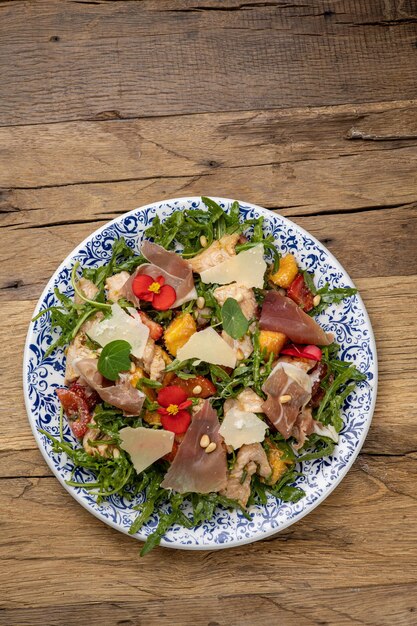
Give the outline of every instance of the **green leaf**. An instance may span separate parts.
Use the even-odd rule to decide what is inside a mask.
[[[237,301],[232,298],[227,298],[221,310],[222,320],[224,330],[234,339],[241,339],[247,331],[249,326],[249,322],[244,315]]]
[[[103,348],[98,361],[98,370],[103,376],[109,380],[115,381],[117,379],[120,372],[129,370],[131,362],[130,359],[131,346],[127,341],[121,340],[116,340],[109,343]]]

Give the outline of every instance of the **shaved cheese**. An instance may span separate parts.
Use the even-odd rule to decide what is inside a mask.
[[[166,430],[157,430],[141,427],[136,428],[126,427],[119,431],[121,442],[121,448],[127,452],[130,456],[133,464],[137,473],[141,472],[154,463],[154,462],[172,451],[174,440],[174,433]]]
[[[269,379],[277,370],[282,368],[289,378],[290,378],[301,386],[307,393],[311,394],[312,390],[312,383],[310,378],[305,371],[295,365],[289,363],[283,362],[279,362],[274,368],[268,378]]]
[[[202,361],[213,364],[234,368],[236,364],[236,354],[234,349],[230,347],[211,326],[201,331],[194,333],[186,343],[177,352],[177,358],[181,361],[193,358],[199,360],[194,364],[198,364]]]
[[[139,316],[135,310],[135,317],[128,314],[116,303],[111,306],[112,314],[110,318],[95,322],[88,331],[88,336],[94,341],[103,347],[109,343],[116,340],[126,340],[132,347],[131,354],[137,358],[142,358],[149,335],[149,328],[143,324]]]
[[[203,283],[215,283],[223,285],[236,282],[247,287],[253,287],[262,288],[264,283],[264,276],[267,266],[263,257],[264,251],[263,245],[259,244],[210,268],[201,272],[201,279]]]
[[[250,444],[263,441],[265,437],[265,433],[267,429],[267,424],[257,417],[255,413],[243,411],[236,408],[232,408],[226,413],[219,431],[223,437],[226,444],[232,446],[235,450],[246,444]]]

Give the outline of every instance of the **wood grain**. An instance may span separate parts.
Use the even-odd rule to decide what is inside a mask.
[[[338,616],[377,625],[388,622],[401,605],[400,623],[407,624],[406,618],[415,607],[415,573],[411,563],[405,564],[404,557],[413,547],[417,537],[414,523],[415,495],[404,491],[404,477],[416,478],[417,461],[416,457],[391,458],[363,456],[345,480],[320,508],[296,525],[279,534],[275,539],[225,552],[200,553],[157,550],[140,562],[140,574],[138,578],[137,544],[100,523],[79,507],[52,478],[8,480],[4,491],[2,551],[10,582],[6,582],[4,606],[13,625],[26,615],[33,619],[45,607],[47,616],[58,620],[72,612],[75,620],[85,619],[85,610],[96,625],[107,613],[112,623],[135,610],[144,612],[139,623],[166,624],[187,605],[186,622],[208,623],[213,620],[223,624],[249,623],[250,618],[263,625],[270,617],[285,619],[286,624],[309,624],[312,617],[338,624]],[[395,597],[395,589],[400,590],[398,602],[385,613],[385,622],[381,622],[377,604],[385,590],[389,597]],[[48,521],[51,513],[67,539],[58,542],[51,536]],[[371,603],[351,602],[358,587],[372,596]],[[99,561],[102,565],[100,584],[90,585]],[[44,582],[41,598],[33,584],[35,578]],[[37,520],[36,536],[31,531],[33,518]],[[241,622],[245,609],[249,611],[246,622]],[[92,602],[98,612],[86,609]],[[19,555],[13,549],[19,539]],[[158,574],[158,586],[155,585],[155,567]],[[174,576],[176,581],[175,590],[170,587]],[[396,532],[401,522],[401,538]],[[254,614],[261,609],[259,621]]]
[[[0,626],[271,626],[415,626],[417,619],[417,561],[416,498],[417,460],[415,358],[416,350],[417,228],[417,7],[414,0],[318,0],[314,2],[247,0],[52,0],[0,2],[0,378],[2,383],[0,445]],[[320,239],[346,267],[364,298],[376,335],[380,373],[376,411],[366,443],[352,470],[324,503],[303,520],[264,542],[220,552],[191,552],[157,549],[140,561],[138,543],[99,522],[73,500],[52,475],[36,445],[27,420],[22,394],[22,353],[29,319],[44,285],[64,257],[93,230],[123,212],[156,200],[185,195],[221,195],[254,202],[289,217]]]
[[[319,0],[313,3],[292,3],[285,0],[245,2],[241,0],[208,1],[202,4],[195,0],[95,2],[43,0],[36,2],[1,2],[2,32],[0,55],[0,124],[6,125],[107,117],[135,117],[218,111],[383,101],[415,98],[417,11],[414,2],[337,0]]]

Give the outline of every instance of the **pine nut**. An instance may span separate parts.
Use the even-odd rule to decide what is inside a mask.
[[[210,453],[214,451],[217,447],[216,443],[215,442],[211,442],[205,449],[206,454],[207,453]]]
[[[200,385],[196,385],[193,389],[192,392],[194,396],[199,395],[202,391],[202,387]]]
[[[116,459],[120,457],[120,452],[118,448],[114,448],[113,453],[113,457]]]
[[[292,396],[287,394],[288,395],[284,395],[280,396],[279,400],[281,404],[284,404],[290,402],[292,398]]]
[[[241,302],[243,301],[243,297],[242,293],[238,293],[235,298],[237,302]]]
[[[242,350],[239,348],[237,351],[237,352],[236,356],[237,360],[242,360],[244,358],[244,354]]]
[[[318,306],[321,300],[321,296],[320,295],[316,295],[313,299],[313,306],[316,307]]]
[[[136,370],[136,366],[134,362],[132,360],[130,367],[130,373],[134,374]]]
[[[196,301],[196,302],[198,309],[203,309],[205,305],[205,298],[201,296],[199,296]]]
[[[200,243],[202,247],[206,247],[207,245],[207,238],[203,235],[201,235],[200,238]]]
[[[205,434],[205,435],[202,436],[200,440],[200,445],[202,448],[206,448],[210,445],[210,441],[209,436]]]

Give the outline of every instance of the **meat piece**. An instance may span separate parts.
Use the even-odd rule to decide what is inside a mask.
[[[227,467],[226,450],[223,444],[223,439],[219,433],[220,426],[217,414],[210,404],[209,400],[205,400],[200,410],[195,414],[173,461],[161,484],[162,488],[174,490],[179,493],[206,493],[217,492],[225,488],[227,480]],[[216,449],[208,454],[200,445],[202,435],[208,435],[210,441],[216,444]]]
[[[79,359],[91,358],[93,359],[97,358],[97,352],[86,345],[87,338],[86,333],[80,330],[77,334],[74,339],[69,345],[66,352],[66,358],[65,381],[67,384],[76,380],[79,376],[74,364]]]
[[[149,376],[151,380],[160,381],[163,377],[163,372],[166,366],[166,363],[164,357],[164,353],[163,349],[159,346],[155,345],[155,349],[153,357],[150,366],[149,372]]]
[[[130,377],[129,373],[119,375],[119,379],[114,383],[110,382],[101,375],[97,367],[97,359],[87,358],[79,360],[75,363],[75,367],[79,374],[90,387],[96,391],[102,400],[118,408],[122,409],[126,416],[132,415],[135,416],[140,414],[145,399],[145,395],[130,384]]]
[[[130,275],[127,271],[122,271],[107,278],[105,283],[105,287],[107,295],[107,299],[112,302],[116,302],[123,297],[122,290]]]
[[[230,409],[235,408],[241,411],[251,412],[256,413],[262,413],[264,400],[259,396],[251,389],[247,388],[242,392],[235,398],[230,398],[225,401],[223,409],[225,415]]]
[[[148,373],[151,380],[155,380],[158,381],[163,379],[163,371],[167,365],[167,361],[164,350],[154,342],[151,338],[148,338],[143,355],[142,360],[144,370]]]
[[[213,295],[221,307],[228,298],[233,298],[238,302],[243,313],[248,320],[254,318],[256,315],[257,309],[257,305],[253,290],[254,289],[243,286],[236,283],[231,283],[231,284],[218,287],[213,291]]]
[[[221,335],[228,345],[234,349],[236,354],[236,359],[240,360],[248,358],[253,352],[253,345],[250,337],[246,335],[240,340],[236,340],[234,339],[224,331],[222,331]]]
[[[294,357],[283,355],[278,358],[277,363],[287,363],[295,366],[307,373],[313,368],[317,365],[317,361],[310,359]]]
[[[175,308],[186,302],[197,298],[197,293],[194,286],[194,281],[190,264],[186,261],[178,254],[174,252],[165,250],[163,247],[146,240],[142,243],[141,252],[149,262],[139,266],[126,282],[122,290],[122,295],[139,308],[141,302],[134,293],[132,287],[135,277],[139,275],[145,274],[155,279],[162,275],[165,280],[165,284],[172,286],[175,290],[176,294],[176,299],[170,308]]]
[[[301,449],[305,443],[306,438],[314,432],[315,424],[316,423],[312,416],[312,411],[310,407],[304,407],[299,414],[293,427],[291,434],[297,441],[297,442],[294,446],[295,449]]]
[[[307,374],[297,367],[286,363],[278,363],[264,384],[262,389],[267,395],[267,399],[263,404],[263,410],[266,415],[273,426],[282,434],[285,439],[288,439],[291,435],[298,416],[302,408],[306,406],[311,397],[311,381]]]
[[[275,291],[269,291],[266,296],[264,301],[259,325],[262,330],[268,330],[284,333],[292,342],[303,344],[328,345],[332,343],[333,339],[331,335],[327,333],[308,315],[294,302],[290,299],[281,295]]]
[[[194,272],[199,273],[207,269],[215,266],[231,257],[236,255],[235,247],[239,239],[239,234],[226,234],[220,239],[215,241],[207,248],[194,257],[189,260],[189,262]]]
[[[85,451],[92,456],[97,456],[108,457],[113,455],[116,449],[114,445],[110,444],[103,443],[102,445],[95,446],[91,446],[89,442],[96,441],[103,439],[108,439],[108,436],[104,433],[98,428],[95,429],[96,423],[93,417],[90,422],[86,432],[83,438],[82,444]],[[115,456],[117,456],[118,450],[117,452]]]
[[[82,293],[86,298],[91,300],[94,299],[99,290],[97,286],[93,282],[86,278],[82,277],[77,281],[77,287]],[[85,301],[75,292],[74,299],[75,304],[81,304]]]
[[[240,448],[234,465],[227,478],[227,484],[225,489],[220,493],[228,498],[239,501],[242,506],[246,506],[250,493],[251,477],[256,473],[266,479],[271,475],[271,469],[265,451],[259,442],[254,444],[244,445]]]

